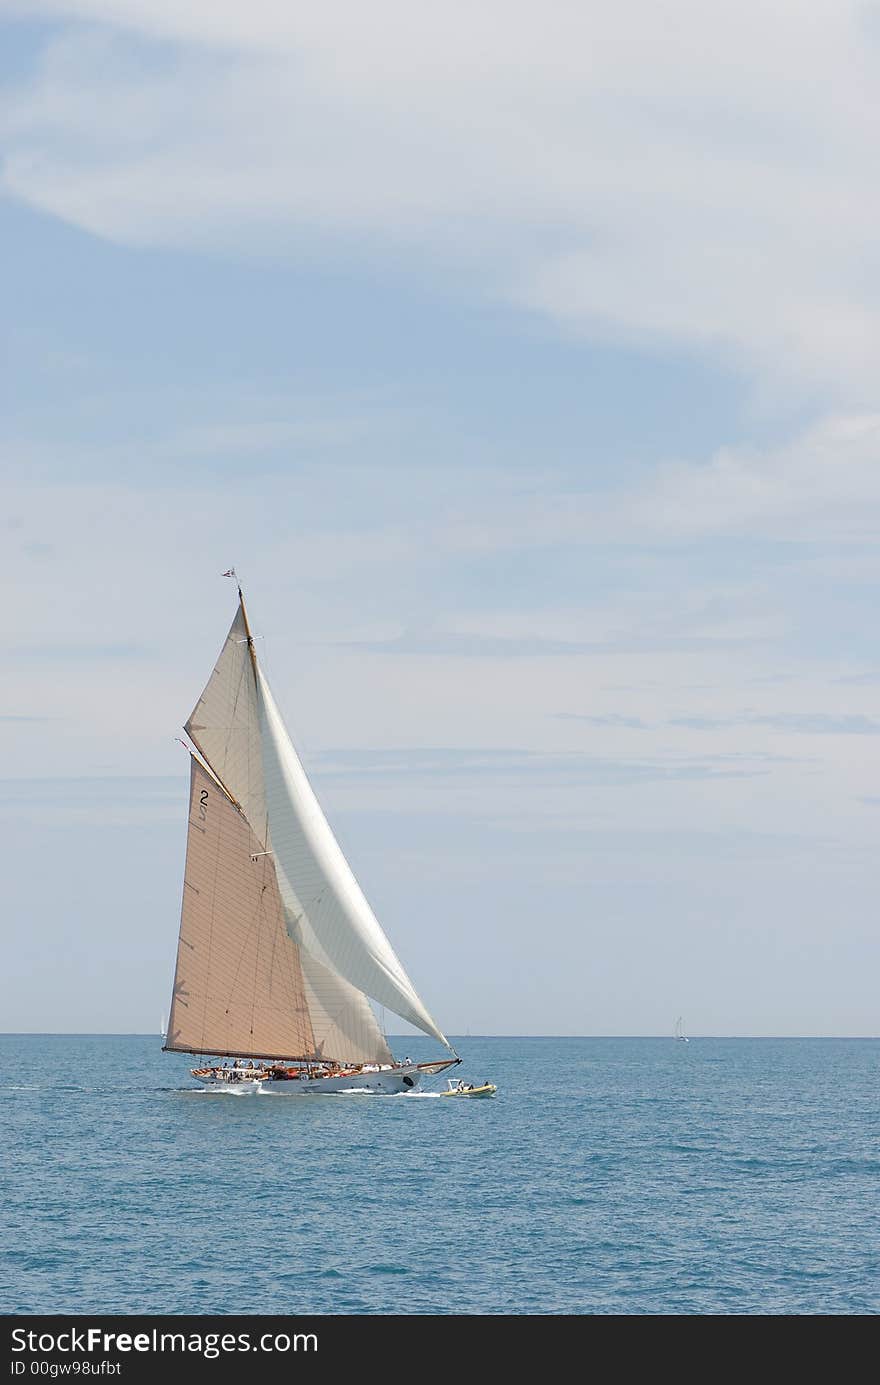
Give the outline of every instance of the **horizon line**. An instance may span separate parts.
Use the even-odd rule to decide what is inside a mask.
[[[554,1034],[487,1033],[462,1035],[454,1034],[448,1036],[460,1042],[476,1039],[575,1040],[600,1039],[604,1040],[657,1039],[677,1041],[675,1035],[670,1033],[614,1034]],[[711,1033],[687,1034],[688,1041],[696,1039],[738,1039],[747,1040],[780,1039],[822,1040],[856,1040],[877,1041],[880,1035],[839,1033],[833,1034]],[[163,1038],[156,1031],[0,1031],[0,1038],[97,1038],[124,1037]],[[405,1034],[387,1034],[386,1038],[411,1042],[428,1036]]]

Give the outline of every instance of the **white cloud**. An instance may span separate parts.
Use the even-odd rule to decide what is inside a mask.
[[[726,537],[786,542],[862,545],[875,541],[880,531],[880,413],[830,415],[786,442],[766,448],[722,448],[702,463],[668,463],[634,486],[594,491],[565,489],[544,476],[539,486],[501,495],[481,513],[447,517],[446,544],[464,551],[542,548],[560,544],[679,545],[684,542]],[[876,565],[870,558],[859,557],[856,570],[852,559],[821,558],[839,574],[872,576]],[[683,611],[672,622],[680,630]]]
[[[277,253],[343,236],[363,253],[430,256],[484,291],[535,308],[580,331],[709,349],[755,372],[765,387],[817,387],[850,405],[864,405],[873,393],[880,359],[880,292],[875,241],[880,192],[873,176],[880,48],[864,7],[851,0],[767,0],[717,5],[624,0],[619,4],[451,4],[433,9],[396,0],[317,7],[152,0],[71,0],[38,8],[73,21],[50,44],[37,74],[8,95],[1,116],[8,151],[3,182],[8,193],[105,236],[139,244],[209,244]]]
[[[693,536],[732,535],[812,542],[864,542],[875,539],[880,531],[880,414],[865,414],[829,417],[786,444],[762,451],[722,449],[707,466],[675,466],[666,469],[625,509],[632,533],[653,533],[675,539]]]

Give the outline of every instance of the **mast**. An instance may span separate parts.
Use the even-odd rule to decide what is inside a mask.
[[[236,582],[242,616],[254,679],[256,688],[258,685],[258,670],[253,636],[249,622],[241,584],[236,575]]]

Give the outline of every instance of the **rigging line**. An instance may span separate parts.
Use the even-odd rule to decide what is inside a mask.
[[[284,977],[280,971],[277,976],[275,963],[277,936],[277,927],[271,933],[271,943],[268,970],[268,989],[271,996],[273,977],[277,979],[282,996],[279,1006],[282,1011],[286,1007],[288,1021],[291,1015],[297,1016],[297,1006],[289,984],[293,977]],[[260,898],[260,927],[257,940],[257,954],[255,960],[254,985],[254,999],[252,1005],[251,1033],[253,1030],[254,1015],[256,1007],[256,995],[257,979],[259,974],[260,950],[263,940],[263,925],[269,922],[265,906],[265,890],[271,890],[272,880],[265,877],[272,871],[271,863],[268,868],[265,863],[262,868],[264,881]],[[285,981],[288,981],[288,994],[284,997]],[[307,1046],[300,1042],[301,1047]]]
[[[256,655],[254,647],[254,640],[251,629],[241,586],[239,581],[238,586],[238,592],[243,621],[247,640],[247,645],[252,667],[254,679],[255,689],[258,688],[257,665]]]
[[[280,988],[287,991],[286,1000],[290,1013],[295,1016],[300,1024],[307,1026],[311,1047],[314,1048],[314,1034],[311,1014],[308,1004],[298,946],[288,934],[281,904],[282,916],[279,921],[280,927],[273,932],[270,962],[270,990],[272,977],[277,976],[281,984]],[[275,965],[280,944],[282,961],[287,964],[287,970]]]
[[[337,1030],[337,1038],[349,1044],[356,1044],[364,1054],[370,1049],[369,1027],[346,993],[345,988],[350,988],[365,1006],[374,1028],[378,1028],[375,1018],[365,995],[319,962],[317,958],[311,958],[322,971],[327,972],[333,981],[342,981],[342,990],[334,985],[333,992],[337,999],[333,1004],[320,975],[308,977],[304,974],[304,979],[312,989],[329,1024],[322,1043],[327,1043],[333,1029]],[[352,1061],[365,1061],[361,1058]]]
[[[289,974],[285,976],[285,983],[289,988],[288,1002],[291,1014],[302,1034],[304,1048],[310,1051],[315,1051],[315,1035],[311,1012],[308,1003],[302,971],[298,959],[295,955],[288,955]]]
[[[214,862],[214,875],[212,885],[208,948],[206,975],[210,977],[213,948],[213,938],[217,892],[217,882],[219,873],[222,838],[222,819],[219,828],[215,829],[216,847]],[[201,1037],[204,1044],[207,1023],[208,988],[206,984],[203,1007]],[[193,775],[193,788],[195,793],[196,779]],[[206,809],[206,831],[208,826]],[[194,805],[191,800],[191,814]]]
[[[261,756],[257,760],[257,764],[253,765],[253,739],[255,730],[259,736],[259,724],[253,725],[252,713],[256,710],[256,703],[248,699],[247,735],[245,752],[246,758],[249,807],[258,775],[263,789]],[[258,697],[257,663],[253,637],[247,613],[240,579],[233,568],[231,572],[236,581],[240,607],[254,682],[254,695]],[[239,697],[242,693],[242,682],[246,675],[242,667],[234,704],[234,715],[237,714]],[[264,844],[268,844],[268,813],[267,811],[263,839]]]
[[[263,774],[262,757],[258,754],[256,767],[252,763],[254,731],[260,737],[259,718],[259,685],[258,668],[253,637],[248,617],[240,580],[236,577],[241,612],[253,677],[253,701],[248,700],[248,731],[246,745],[246,754],[249,806],[254,788],[254,783],[258,775],[265,807],[265,818],[262,841],[265,846],[269,846],[269,824],[268,805],[265,801],[265,784]],[[256,726],[251,725],[251,716],[256,713]]]
[[[251,1007],[250,1033],[253,1038],[257,1001],[257,987],[260,970],[260,946],[263,932],[262,925],[265,921],[264,895],[268,886],[265,880],[265,871],[263,871],[264,880],[261,888],[257,906],[256,947],[254,959],[253,982]]]

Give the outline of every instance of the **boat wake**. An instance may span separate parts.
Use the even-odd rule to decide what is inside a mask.
[[[310,1091],[291,1094],[265,1085],[257,1085],[247,1088],[229,1085],[219,1085],[210,1087],[202,1086],[195,1088],[166,1088],[162,1090],[193,1096],[217,1096],[238,1098],[257,1095],[276,1097],[286,1097],[293,1095],[300,1099],[304,1097],[339,1098],[352,1097],[356,1098],[369,1097],[383,1099],[403,1099],[408,1101],[439,1098],[445,1094],[437,1091],[403,1092],[380,1092],[368,1087],[352,1088],[342,1091]]]

